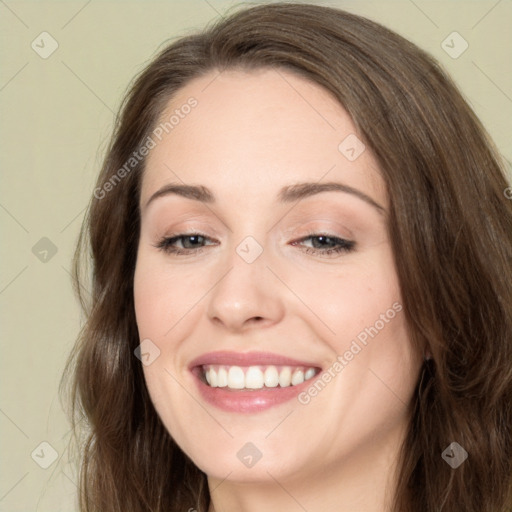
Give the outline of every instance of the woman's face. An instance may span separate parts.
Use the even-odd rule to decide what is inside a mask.
[[[388,200],[378,166],[369,149],[365,149],[347,112],[323,88],[287,71],[268,70],[212,72],[189,83],[173,98],[161,120],[169,124],[154,133],[141,188],[141,232],[134,283],[135,306],[146,382],[156,411],[171,435],[197,466],[213,478],[241,481],[285,480],[334,476],[352,467],[388,467],[406,426],[408,405],[418,378],[421,360],[408,339],[397,276],[386,228]]]

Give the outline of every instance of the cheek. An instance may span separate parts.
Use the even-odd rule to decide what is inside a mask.
[[[325,273],[313,272],[296,276],[295,289],[312,313],[311,319],[315,318],[314,323],[322,329],[318,333],[325,333],[325,338],[338,353],[348,349],[352,340],[359,338],[363,342],[371,337],[368,331],[375,334],[375,327],[382,334],[386,333],[393,336],[403,330],[401,297],[398,281],[390,255],[383,250],[357,263],[340,267],[340,271]]]
[[[134,299],[136,319],[141,337],[152,337],[159,338],[164,337],[175,324],[195,307],[205,293],[200,284],[202,276],[185,269],[174,271],[162,264],[160,259],[141,254],[137,261],[134,278]]]
[[[163,322],[161,309],[165,299],[162,295],[163,289],[160,282],[156,277],[155,273],[150,271],[148,266],[144,264],[144,260],[138,261],[134,277],[134,300],[136,320],[141,338],[155,335],[154,328]]]

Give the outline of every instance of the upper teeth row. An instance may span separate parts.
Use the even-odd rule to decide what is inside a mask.
[[[301,368],[285,366],[281,367],[271,366],[266,367],[254,366],[249,367],[208,365],[203,368],[206,380],[211,387],[227,387],[231,389],[261,389],[264,387],[286,387],[292,385],[297,385],[313,377],[316,373],[315,368]]]

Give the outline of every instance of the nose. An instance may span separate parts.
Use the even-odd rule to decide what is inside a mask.
[[[209,319],[219,327],[231,332],[241,332],[256,327],[268,327],[281,321],[285,311],[283,284],[267,266],[269,262],[265,249],[255,261],[246,262],[234,249],[231,254],[223,263],[223,269],[218,271],[220,278],[208,296],[209,300],[207,311]]]

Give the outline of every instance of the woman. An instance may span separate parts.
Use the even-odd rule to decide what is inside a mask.
[[[72,377],[73,415],[84,414],[90,426],[83,448],[80,485],[81,511],[224,511],[281,510],[497,512],[511,507],[512,428],[512,208],[502,161],[478,119],[434,60],[411,43],[378,24],[340,10],[312,5],[278,3],[243,9],[202,32],[173,42],[139,75],[125,101],[85,222],[75,260],[76,288],[80,296],[81,262],[90,243],[93,265],[92,302],[85,304],[87,320],[67,369]]]

